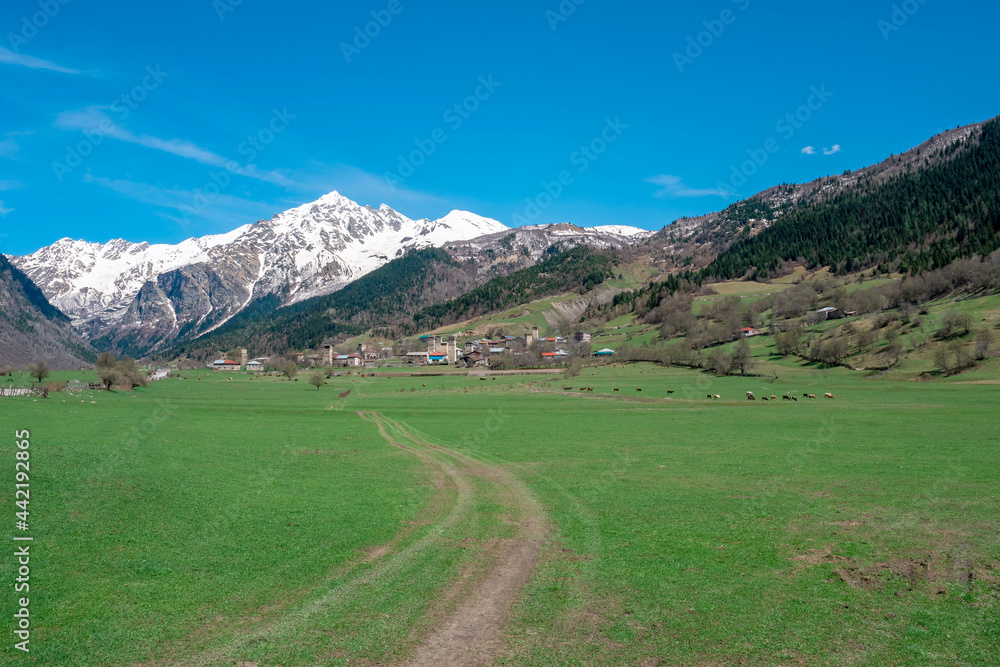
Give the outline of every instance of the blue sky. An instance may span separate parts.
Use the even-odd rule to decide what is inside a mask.
[[[582,0],[488,3],[393,0],[281,3],[252,0],[176,0],[171,3],[65,0],[6,0],[0,13],[0,250],[25,254],[65,236],[103,242],[111,238],[165,242],[229,230],[337,190],[364,205],[386,203],[410,217],[439,217],[458,207],[511,224],[571,221],[585,226],[622,223],[655,230],[682,216],[710,212],[776,183],[800,182],[877,162],[948,128],[1000,115],[995,32],[1000,10],[996,3],[955,1],[798,3],[745,0],[681,3]]]

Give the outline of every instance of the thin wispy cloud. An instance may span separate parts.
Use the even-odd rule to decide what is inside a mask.
[[[811,155],[815,154],[816,150],[813,146],[805,146],[801,151],[801,153],[807,155]]]
[[[10,137],[0,140],[0,156],[6,157],[11,159],[16,157],[19,150],[19,146],[16,140]]]
[[[714,196],[725,198],[732,196],[732,192],[719,188],[706,188],[702,189],[689,187],[684,183],[682,178],[677,176],[664,174],[645,179],[648,182],[662,187],[653,196],[660,197],[691,198]]]
[[[0,191],[5,191],[15,189],[22,187],[22,185],[20,181],[13,179],[0,179]]]
[[[5,207],[4,202],[0,199],[0,217],[6,217],[6,215],[15,209]]]
[[[0,46],[0,63],[8,64],[69,74],[82,74],[79,70],[63,67],[53,62],[30,56],[13,52]]]
[[[161,216],[185,226],[191,223],[194,217],[226,231],[237,226],[254,222],[262,215],[269,215],[278,211],[268,204],[222,193],[209,198],[207,206],[198,207],[196,204],[204,193],[178,188],[168,188],[145,183],[97,176],[88,173],[82,178],[86,182],[100,186],[132,200],[148,205],[171,210],[167,212],[160,212]]]
[[[841,147],[838,143],[829,148],[825,148],[823,152],[827,156],[835,154],[841,151]]]
[[[138,135],[112,120],[104,111],[105,107],[92,106],[84,109],[64,112],[58,115],[54,124],[59,129],[91,132],[102,136],[164,152],[209,166],[228,170],[238,174],[284,187],[296,187],[295,183],[284,175],[275,171],[263,171],[252,165],[241,166],[235,161],[183,139],[165,139],[148,135]]]

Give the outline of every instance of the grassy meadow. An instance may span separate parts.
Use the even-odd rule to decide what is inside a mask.
[[[43,664],[378,664],[402,662],[483,571],[494,546],[510,535],[513,509],[489,479],[469,476],[469,489],[447,481],[448,465],[392,445],[426,442],[511,472],[538,497],[549,527],[540,560],[506,627],[499,663],[517,665],[692,664],[980,665],[1000,663],[1000,385],[1000,363],[991,359],[975,377],[914,381],[777,359],[760,339],[754,353],[781,372],[747,379],[644,364],[587,367],[579,377],[515,375],[483,380],[462,375],[335,377],[317,391],[301,373],[298,382],[194,371],[128,393],[92,391],[0,400],[8,433],[0,453],[14,467],[13,429],[31,430],[32,652],[23,656],[6,642],[0,661]],[[2,495],[13,533],[13,472]],[[401,427],[387,434],[360,413],[379,415]],[[13,593],[0,597],[0,610],[8,620],[15,611]],[[5,557],[0,577],[11,583],[16,567]],[[745,391],[780,400],[748,402]]]

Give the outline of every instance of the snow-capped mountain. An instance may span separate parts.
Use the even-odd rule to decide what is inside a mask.
[[[11,259],[12,263],[27,274],[88,339],[102,347],[139,354],[162,349],[180,337],[198,336],[223,324],[256,300],[273,294],[283,305],[334,291],[415,247],[438,246],[507,230],[505,224],[467,212],[455,211],[438,220],[412,220],[383,204],[379,209],[359,205],[334,191],[315,201],[225,234],[189,239],[176,245],[135,243],[119,239],[103,244],[63,239],[32,254]]]

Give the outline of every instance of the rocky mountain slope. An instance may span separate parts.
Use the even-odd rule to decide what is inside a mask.
[[[653,232],[627,226],[611,225],[584,228],[568,223],[526,226],[486,235],[466,241],[448,243],[444,247],[460,264],[475,267],[477,282],[481,283],[534,265],[545,257],[552,254],[552,249],[566,250],[581,246],[587,246],[598,249],[617,249],[631,246],[651,237]]]
[[[7,259],[0,254],[0,368],[5,368],[9,364],[22,368],[28,363],[45,360],[52,369],[78,369],[86,367],[96,358],[96,351],[84,342],[71,325],[69,318],[48,303],[41,291],[20,271],[11,265]]]

